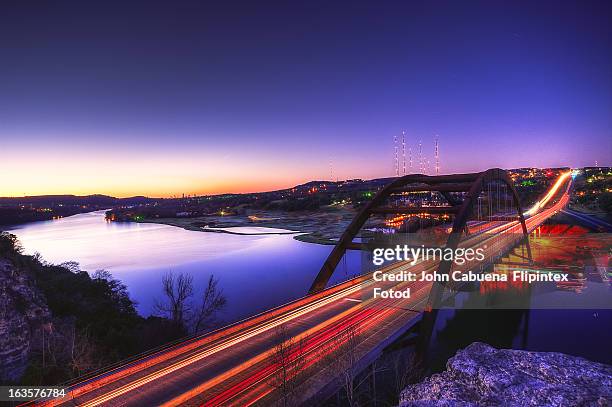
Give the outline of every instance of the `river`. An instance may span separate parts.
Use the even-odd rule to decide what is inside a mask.
[[[218,315],[222,321],[229,322],[246,317],[305,295],[316,274],[332,247],[296,241],[292,235],[278,234],[238,235],[223,233],[189,231],[177,227],[159,224],[143,223],[107,222],[103,210],[54,220],[25,224],[9,229],[19,238],[27,254],[40,253],[47,262],[58,264],[69,261],[77,261],[82,269],[91,272],[103,269],[109,271],[126,285],[132,299],[136,301],[139,313],[145,317],[154,313],[155,298],[161,298],[161,277],[165,272],[188,273],[193,276],[195,293],[201,293],[210,275],[214,273],[227,300],[227,307]],[[359,256],[352,256],[352,263],[358,267]],[[269,231],[250,228],[249,232]]]

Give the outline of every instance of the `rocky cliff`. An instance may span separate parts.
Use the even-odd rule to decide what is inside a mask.
[[[28,273],[18,270],[10,261],[0,258],[0,382],[15,382],[19,380],[27,365],[29,354],[35,334],[40,333],[43,326],[49,321],[50,314],[44,298],[35,287],[33,280]]]
[[[559,353],[535,352],[501,349],[499,350],[482,343],[474,343],[459,352],[447,362],[447,371],[435,374],[421,382],[407,387],[400,396],[400,407],[427,406],[575,406],[603,406],[612,405],[612,366],[596,363],[580,358]]]

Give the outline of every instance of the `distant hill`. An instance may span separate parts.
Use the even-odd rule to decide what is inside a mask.
[[[59,204],[73,206],[98,206],[133,205],[151,202],[157,199],[142,196],[138,196],[126,198],[118,198],[105,195],[96,194],[94,195],[79,196],[75,195],[46,195],[18,197],[0,197],[0,205],[34,205],[38,206],[45,205],[54,206]]]
[[[66,194],[64,195],[48,195],[17,197],[0,197],[0,206],[5,205],[55,205],[59,204],[68,205],[108,206],[125,205],[136,205],[165,200],[169,201],[178,200],[182,198],[153,198],[142,196],[137,196],[125,198],[119,198],[98,194],[81,196]],[[281,193],[293,190],[307,190],[313,188],[321,188],[324,184],[326,190],[331,191],[338,189],[344,190],[377,188],[386,185],[397,177],[386,177],[367,180],[359,179],[350,179],[341,181],[315,180],[311,181],[288,188],[270,191],[238,193],[228,193],[208,195],[201,195],[214,198],[247,195],[270,194]],[[605,170],[610,171],[609,167],[596,167],[598,168],[585,167],[584,170]],[[519,172],[532,170],[532,168],[520,168],[509,170]],[[550,170],[569,169],[566,167],[550,168]],[[539,169],[542,171],[547,169]]]
[[[67,195],[42,195],[40,196],[10,197],[0,197],[0,226],[15,225],[36,221],[49,220],[74,215],[80,213],[123,206],[132,206],[145,205],[159,200],[140,196],[125,198],[119,198],[103,195],[89,195],[85,196]]]
[[[343,190],[352,189],[360,189],[377,188],[385,185],[395,179],[394,177],[390,177],[386,178],[380,178],[368,180],[358,179],[351,179],[340,181],[310,181],[282,191],[294,189],[294,190],[309,189],[315,187],[319,188],[324,185],[329,190],[338,189],[342,188]]]

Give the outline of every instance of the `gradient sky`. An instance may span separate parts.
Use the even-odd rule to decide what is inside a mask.
[[[442,172],[448,173],[497,167],[610,165],[612,154],[612,17],[610,2],[459,2],[417,1],[385,2],[224,2],[225,6],[208,6],[195,2],[124,2],[3,1],[0,5],[0,196],[14,196],[56,193],[171,196],[180,194],[259,191],[287,187],[312,179],[330,179],[330,158],[334,163],[334,178],[393,176],[393,135],[405,130],[413,151],[422,139],[426,156],[432,159],[434,134],[439,135]]]

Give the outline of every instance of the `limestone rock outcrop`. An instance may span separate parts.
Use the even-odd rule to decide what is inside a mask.
[[[605,406],[612,405],[612,366],[589,361],[585,359],[560,353],[496,349],[486,344],[476,342],[461,350],[447,362],[447,368],[444,372],[430,376],[420,383],[409,386],[402,391],[400,398],[400,407],[433,406],[576,406]]]
[[[50,319],[50,314],[44,298],[36,288],[31,277],[25,272],[18,270],[10,261],[0,258],[0,382],[17,382],[26,368],[34,336],[39,332]]]

